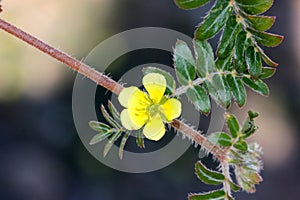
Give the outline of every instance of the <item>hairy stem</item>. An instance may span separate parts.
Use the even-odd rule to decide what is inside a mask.
[[[192,87],[190,86],[198,85],[202,84],[204,81],[212,79],[214,75],[219,74],[223,75],[232,74],[232,72],[230,71],[220,71],[216,72],[213,72],[209,74],[205,77],[204,78],[200,78],[200,77],[193,81],[190,85],[184,86],[182,86],[176,89],[175,93],[174,91],[174,96],[179,96],[187,92],[188,88]]]
[[[228,163],[225,161],[221,161],[221,167],[222,173],[225,177],[225,179],[223,183],[223,187],[225,194],[226,192],[227,198],[228,200],[229,198],[227,197],[231,197],[231,189],[229,181],[230,182],[231,180],[230,173],[229,169],[230,170]]]
[[[117,94],[119,94],[123,88],[123,86],[117,83],[102,73],[99,72],[87,65],[59,50],[51,46],[31,35],[18,28],[7,22],[1,19],[0,20],[0,28],[24,41],[30,45],[38,49],[70,67],[72,69],[87,77],[101,86]]]
[[[53,47],[33,36],[27,33],[13,25],[1,19],[0,20],[0,28],[12,35],[18,38],[32,46],[47,54],[55,59],[60,62],[65,64],[74,70],[90,79],[99,85],[114,93],[118,95],[124,87],[115,81],[103,74],[97,71],[91,67],[83,63],[63,52]],[[221,148],[208,141],[206,137],[202,135],[198,132],[190,127],[186,124],[178,120],[173,120],[170,125],[185,135],[193,140],[215,156],[221,163],[226,157],[226,152]]]

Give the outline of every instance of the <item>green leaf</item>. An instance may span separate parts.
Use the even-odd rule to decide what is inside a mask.
[[[253,134],[257,129],[258,128],[255,124],[253,119],[258,116],[258,113],[254,113],[251,111],[249,111],[248,114],[248,116],[245,121],[242,128],[241,133],[242,133],[242,137],[240,138],[244,139],[247,138]]]
[[[276,67],[278,66],[278,63],[277,63],[267,56],[261,48],[257,46],[257,48],[259,51],[261,55],[262,60],[269,66]]]
[[[98,132],[106,132],[112,129],[111,128],[111,127],[107,125],[104,123],[96,121],[90,121],[89,124],[90,127],[94,130]]]
[[[230,187],[232,191],[237,192],[241,189],[240,186],[239,186],[233,182],[231,181],[229,181]]]
[[[211,0],[174,0],[175,4],[180,8],[189,10],[190,9],[194,9],[202,6],[209,2]]]
[[[183,85],[188,85],[195,79],[196,75],[195,66],[195,62],[191,51],[187,44],[185,42],[178,40],[175,47],[174,52],[174,60],[176,73],[179,83],[181,83]]]
[[[245,84],[251,89],[256,92],[262,95],[267,96],[269,95],[269,89],[267,85],[261,80],[260,79],[258,80],[253,80],[247,77],[243,77],[243,79],[242,79]]]
[[[284,37],[283,36],[271,33],[264,32],[258,31],[251,29],[247,29],[250,31],[257,42],[264,46],[271,47],[275,47],[282,43]]]
[[[121,128],[120,124],[114,119],[111,117],[105,108],[104,105],[101,105],[101,109],[103,116],[109,124],[110,124],[116,128],[119,129]]]
[[[226,195],[227,200],[234,200],[234,198],[233,197],[228,195],[227,197]]]
[[[109,102],[108,100],[108,106],[109,110],[113,117],[116,121],[117,123],[121,124],[120,115],[116,108],[115,107],[110,100]]]
[[[223,132],[216,132],[214,133],[213,133],[208,136],[208,140],[213,143],[217,145],[220,145],[225,147],[230,146],[232,146],[231,137],[227,134]]]
[[[214,55],[213,50],[210,44],[206,41],[195,40],[194,42],[196,57],[196,61],[197,71],[200,77],[206,77],[208,73],[209,74],[212,73],[214,69]]]
[[[92,138],[89,144],[92,145],[93,145],[101,141],[102,141],[108,137],[114,132],[111,131],[106,131],[108,132],[103,132],[99,133]]]
[[[209,114],[211,107],[210,101],[209,97],[204,89],[200,86],[197,85],[189,88],[188,89],[186,94],[188,98],[195,106],[197,110],[199,110],[205,114]]]
[[[232,57],[231,55],[223,59],[219,57],[217,59],[215,63],[217,69],[219,69],[221,71],[225,71],[232,70],[231,67],[232,69],[231,63],[232,65]]]
[[[259,184],[262,180],[262,177],[256,172],[251,171],[247,170],[243,170],[242,172],[238,172],[241,174],[238,176],[237,177],[237,181],[239,184],[243,189],[244,190],[249,193],[253,193],[257,190],[255,188],[255,184]]]
[[[188,199],[191,200],[224,200],[225,198],[226,193],[222,190],[216,190],[214,191],[213,191],[206,193],[193,194],[189,194]]]
[[[269,9],[273,4],[273,0],[236,0],[236,2],[239,7],[240,8],[247,13],[253,15],[255,15],[263,13]]]
[[[217,74],[213,76],[211,80],[206,80],[205,83],[210,95],[216,102],[219,105],[226,109],[227,109],[230,107],[231,101],[231,95],[228,83],[227,82],[226,77],[218,74]]]
[[[195,38],[199,40],[205,40],[210,38],[217,34],[223,27],[228,19],[232,11],[232,7],[229,0],[218,0],[209,13],[205,18],[203,22],[200,24],[195,33]]]
[[[136,143],[139,148],[145,148],[143,134],[142,129],[138,129],[140,130],[137,130]]]
[[[234,54],[235,62],[235,66],[236,70],[240,73],[244,73],[247,70],[245,58],[245,52],[249,45],[249,39],[247,38],[247,34],[244,30],[237,35],[236,41]]]
[[[251,27],[259,31],[266,31],[272,27],[275,21],[276,17],[274,16],[262,16],[248,15],[246,19],[246,20]]]
[[[242,27],[241,23],[239,23],[238,24],[236,15],[231,15],[228,20],[225,27],[222,35],[220,41],[217,51],[218,57],[224,58],[228,56],[232,51],[234,46],[237,35],[242,29]]]
[[[228,84],[230,87],[231,92],[234,99],[238,105],[240,107],[244,106],[246,101],[247,97],[246,89],[245,89],[244,85],[239,77],[233,76],[230,74],[228,75],[227,76],[227,80]]]
[[[248,149],[248,145],[245,141],[241,140],[237,142],[233,145],[233,146],[237,149],[241,151],[246,152]]]
[[[166,80],[167,83],[166,94],[173,94],[174,90],[175,92],[176,87],[176,83],[172,75],[169,73],[161,69],[154,67],[146,67],[142,69],[144,70],[143,71],[144,75],[151,73],[158,73],[164,76]]]
[[[202,161],[198,161],[195,166],[195,171],[198,178],[200,180],[206,184],[213,185],[217,185],[222,184],[225,179],[224,175],[222,173],[215,171],[213,171],[205,167],[201,162]]]
[[[125,145],[130,135],[129,133],[125,133],[121,141],[119,148],[119,157],[122,161],[123,155],[123,153]]]
[[[107,153],[108,153],[112,146],[118,139],[121,135],[122,133],[123,132],[119,131],[117,132],[111,137],[107,143],[104,148],[103,155],[103,157],[106,157]]]
[[[252,120],[248,121],[248,122],[244,124],[242,131],[242,136],[241,138],[245,139],[249,137],[255,133],[255,131],[259,128],[256,126],[255,125],[253,120]]]
[[[260,75],[262,71],[262,63],[260,55],[258,51],[252,46],[248,47],[245,53],[246,58],[246,62],[249,73],[255,78],[258,78]]]
[[[94,130],[98,132],[100,132],[94,136],[91,140],[89,144],[92,145],[93,145],[105,139],[110,136],[113,132],[113,129],[109,126],[101,122],[94,121],[90,121],[89,124],[90,127]]]
[[[276,69],[274,68],[267,67],[263,67],[262,70],[262,72],[259,78],[262,79],[266,79],[271,77],[276,73]]]
[[[237,138],[239,130],[240,130],[239,124],[235,116],[231,114],[227,114],[226,117],[226,122],[231,134],[234,137],[232,138]]]
[[[260,114],[251,110],[249,110],[248,113],[249,118],[252,119],[257,118],[259,115]]]

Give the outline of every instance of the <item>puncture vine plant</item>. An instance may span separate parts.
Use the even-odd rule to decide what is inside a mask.
[[[263,165],[261,158],[262,148],[256,143],[249,143],[246,139],[256,132],[255,119],[259,116],[256,112],[248,111],[248,115],[242,124],[233,114],[226,112],[225,117],[228,132],[216,132],[205,135],[177,119],[181,114],[182,109],[180,99],[184,94],[198,111],[205,115],[209,114],[211,110],[211,99],[227,111],[230,107],[233,101],[241,108],[245,105],[247,98],[246,87],[261,95],[269,96],[269,89],[264,80],[271,77],[275,74],[278,64],[268,57],[260,46],[274,47],[279,45],[283,40],[282,36],[267,32],[275,22],[275,17],[261,15],[273,5],[273,0],[215,0],[213,6],[196,29],[193,40],[193,49],[190,49],[186,42],[178,40],[174,47],[173,58],[176,77],[161,69],[153,67],[147,67],[143,69],[144,76],[142,80],[145,92],[134,86],[124,87],[102,73],[56,49],[5,21],[0,18],[0,28],[33,46],[94,81],[101,86],[118,95],[119,103],[124,107],[120,114],[113,104],[109,101],[107,107],[102,105],[101,110],[106,122],[91,121],[89,126],[97,132],[89,143],[93,145],[108,138],[108,143],[104,146],[103,156],[106,156],[113,144],[120,138],[119,156],[122,160],[124,148],[129,137],[137,130],[136,141],[139,148],[145,148],[144,138],[155,141],[159,141],[167,131],[166,124],[193,140],[214,157],[220,164],[218,170],[209,169],[199,160],[195,165],[195,172],[197,177],[206,184],[216,186],[216,190],[199,193],[189,193],[188,200],[211,200],[222,199],[229,200],[234,199],[233,193],[243,191],[250,193],[255,192],[255,186],[263,180],[260,175]],[[208,3],[212,0],[173,0],[178,7],[186,10],[195,9]],[[221,31],[217,51],[213,53],[213,49],[208,40],[214,37]],[[176,85],[176,78],[180,86]]]

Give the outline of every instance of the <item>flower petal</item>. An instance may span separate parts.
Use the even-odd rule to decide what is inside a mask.
[[[163,113],[165,116],[167,121],[169,122],[173,120],[174,119],[179,117],[181,113],[181,102],[178,100],[174,98],[170,98],[172,99],[168,99],[161,107],[163,108]]]
[[[121,105],[128,108],[132,108],[134,107],[138,109],[144,109],[151,103],[147,94],[143,92],[138,88],[134,86],[130,86],[132,87],[125,88],[122,90],[118,97],[118,99]]]
[[[166,80],[164,76],[157,73],[149,73],[143,77],[143,84],[145,88],[149,94],[150,98],[155,102],[153,103],[159,103],[161,100],[165,92],[166,88]]]
[[[133,111],[128,109],[124,109],[121,113],[120,116],[121,122],[124,128],[125,128],[128,130],[137,130],[141,128],[145,123],[148,119],[148,116],[146,112],[145,113],[145,114],[140,113],[140,115],[135,115],[137,114],[133,112],[134,110]]]
[[[157,117],[152,118],[145,126],[143,130],[143,133],[147,139],[157,141],[161,139],[164,135],[166,130],[165,129],[165,125],[164,125],[162,120],[160,116],[158,115],[155,116]]]

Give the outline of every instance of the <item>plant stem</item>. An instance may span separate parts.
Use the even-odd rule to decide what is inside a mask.
[[[13,25],[1,19],[0,20],[0,28],[12,35],[18,38],[32,46],[47,54],[55,59],[60,62],[65,64],[74,70],[90,79],[99,85],[114,93],[118,95],[124,87],[115,81],[108,77],[102,73],[97,71],[91,67],[83,63],[63,52],[53,47],[33,36],[27,33]],[[173,120],[170,125],[190,138],[200,145],[215,156],[221,163],[226,157],[226,153],[223,149],[207,140],[207,138],[197,131],[193,129],[186,124],[178,120]]]
[[[61,51],[49,45],[33,36],[29,34],[9,23],[1,19],[0,20],[0,28],[9,33],[17,37],[32,46],[38,49],[59,61],[67,65],[67,66],[92,80],[101,86],[117,94],[119,94],[123,88],[123,86],[117,83],[102,73],[99,72],[87,65],[81,62]]]
[[[224,161],[222,161],[220,162],[221,166],[222,174],[225,176],[225,180],[223,182],[223,187],[225,194],[226,192],[227,198],[225,199],[229,199],[228,196],[231,197],[231,190],[230,183],[229,183],[231,180],[229,168],[228,162]]]
[[[190,88],[192,86],[199,85],[203,83],[203,82],[207,80],[211,80],[212,79],[214,75],[218,74],[223,75],[232,74],[232,72],[230,71],[217,71],[213,72],[209,74],[205,77],[201,78],[198,78],[191,83],[191,84],[186,86],[182,86],[176,89],[174,93],[174,96],[179,96],[187,92],[188,88]],[[237,75],[241,77],[244,75]]]

